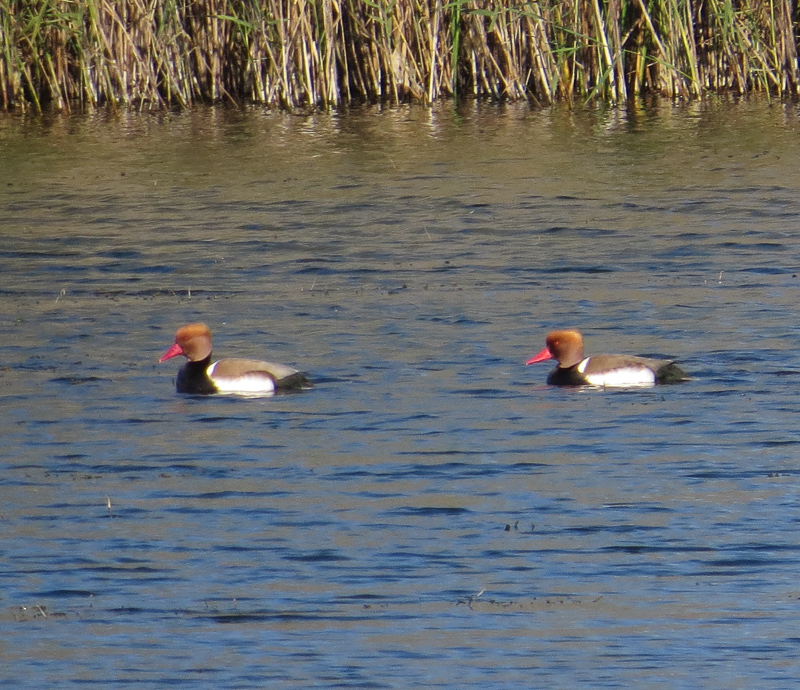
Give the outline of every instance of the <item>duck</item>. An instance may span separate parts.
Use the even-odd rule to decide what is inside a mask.
[[[222,359],[212,363],[212,338],[210,328],[204,323],[193,323],[181,327],[177,330],[173,346],[159,358],[160,363],[182,354],[188,360],[179,371],[175,382],[178,393],[201,395],[222,394],[257,395],[271,395],[277,392],[307,389],[314,386],[306,375],[287,365],[255,360],[234,358]]]
[[[584,357],[583,352],[583,336],[579,331],[571,329],[551,331],[546,337],[546,347],[528,360],[526,366],[554,358],[558,363],[557,367],[550,372],[547,378],[547,384],[557,386],[640,387],[683,382],[689,380],[689,376],[671,360],[662,360],[622,354],[602,354]]]

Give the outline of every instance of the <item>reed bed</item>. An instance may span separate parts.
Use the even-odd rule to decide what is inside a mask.
[[[472,97],[547,102],[578,99],[618,102],[647,93],[689,99],[717,92],[798,95],[797,8],[788,0],[538,0],[531,2],[482,0],[0,0],[0,108],[69,108],[108,104],[144,107],[187,107],[194,103],[227,100],[287,108],[334,107],[353,102],[430,102],[447,97]]]

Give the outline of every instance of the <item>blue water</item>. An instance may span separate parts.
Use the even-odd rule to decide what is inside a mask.
[[[790,106],[753,103],[596,112],[465,106],[463,111],[406,109],[304,117],[211,109],[159,118],[148,116],[41,118],[5,117],[0,125],[0,412],[3,418],[0,457],[0,682],[4,687],[381,688],[436,687],[788,687],[800,673],[795,622],[800,605],[797,405],[800,187],[796,114]],[[174,391],[176,360],[158,365],[178,326],[199,319],[212,326],[216,354],[275,359],[308,371],[317,386],[312,392],[261,399],[184,397]],[[583,329],[588,350],[675,357],[694,379],[684,385],[631,391],[565,390],[544,386],[549,364],[524,367],[549,330],[567,325]]]

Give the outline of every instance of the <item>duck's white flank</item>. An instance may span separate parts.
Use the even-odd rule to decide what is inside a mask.
[[[218,362],[214,362],[207,368],[207,373],[214,383],[220,393],[243,394],[251,394],[272,395],[275,391],[275,383],[271,377],[262,373],[254,373],[234,378],[215,377],[214,374]]]
[[[650,369],[644,366],[638,367],[625,367],[604,372],[585,374],[585,370],[588,365],[590,358],[586,358],[578,364],[577,369],[586,379],[590,385],[605,387],[632,387],[655,386],[655,373]]]

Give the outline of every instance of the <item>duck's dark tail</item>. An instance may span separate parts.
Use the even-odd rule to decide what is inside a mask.
[[[295,373],[281,379],[276,382],[276,389],[280,392],[295,392],[310,389],[314,387],[312,381],[304,374],[300,372],[295,372]]]
[[[673,362],[667,362],[656,371],[656,383],[661,384],[675,384],[691,380],[691,378],[679,367]]]

